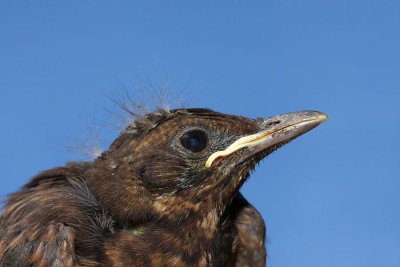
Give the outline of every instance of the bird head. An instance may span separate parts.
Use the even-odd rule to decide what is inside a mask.
[[[198,213],[220,216],[233,198],[258,162],[281,146],[315,127],[327,119],[325,114],[315,111],[294,112],[268,118],[249,119],[245,117],[222,114],[208,109],[178,109],[169,111],[159,111],[143,116],[128,126],[114,142],[108,151],[96,160],[92,169],[91,182],[96,189],[94,194],[117,216],[127,218],[131,216],[143,218],[147,216],[173,218],[181,222]]]

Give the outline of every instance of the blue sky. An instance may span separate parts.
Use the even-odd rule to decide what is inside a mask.
[[[105,95],[127,89],[135,98],[147,99],[139,90],[143,85],[168,88],[172,99],[179,98],[191,106],[208,107],[222,112],[255,117],[269,116],[290,111],[313,109],[328,113],[330,120],[268,157],[243,187],[242,192],[259,210],[268,223],[269,267],[313,266],[372,267],[400,267],[400,142],[398,137],[400,130],[400,2],[395,0],[257,1],[65,1],[0,1],[0,81],[1,161],[0,196],[3,200],[6,195],[18,189],[33,175],[41,171],[82,157],[66,148],[87,132],[86,121],[94,117],[98,120],[110,121],[109,115],[104,109],[118,110]],[[105,148],[118,133],[106,127],[99,127]]]

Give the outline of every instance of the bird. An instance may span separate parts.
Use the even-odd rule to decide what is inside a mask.
[[[18,191],[8,197],[0,217],[0,266],[205,266],[265,266],[267,253],[265,246],[266,226],[261,214],[245,198],[240,192],[241,187],[259,162],[280,147],[319,125],[328,118],[324,113],[316,111],[293,112],[266,118],[249,118],[237,115],[230,115],[203,108],[181,108],[168,110],[160,109],[141,116],[127,125],[106,151],[93,161],[67,163],[63,166],[44,171],[35,176]]]

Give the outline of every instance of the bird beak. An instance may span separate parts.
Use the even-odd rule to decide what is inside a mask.
[[[294,112],[276,116],[266,119],[260,120],[259,125],[260,131],[256,133],[239,138],[224,150],[215,152],[208,158],[205,165],[207,168],[218,164],[223,159],[243,148],[250,148],[250,154],[246,156],[246,159],[273,146],[285,143],[309,131],[329,118],[326,114],[316,111],[303,111],[301,112]]]

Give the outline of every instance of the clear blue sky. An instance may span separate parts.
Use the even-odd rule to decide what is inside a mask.
[[[71,144],[71,136],[79,137],[86,131],[85,120],[89,118],[107,119],[103,108],[114,109],[105,94],[125,88],[138,98],[137,85],[147,79],[157,85],[168,85],[172,95],[178,95],[186,88],[185,102],[195,106],[209,107],[222,112],[258,117],[306,109],[314,109],[329,113],[330,120],[280,150],[264,161],[241,191],[263,214],[268,226],[269,267],[355,267],[400,267],[400,1],[390,0],[217,1],[93,1],[31,1],[3,0],[0,4],[0,120],[1,198],[18,189],[33,175],[42,170],[80,158],[64,148]],[[106,143],[118,133],[105,130],[103,138]]]

